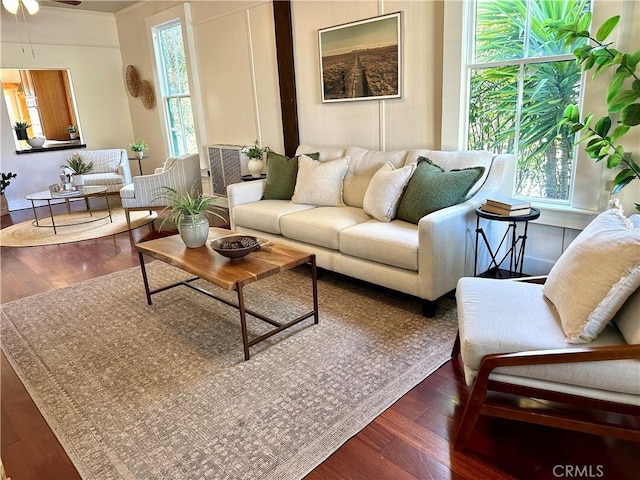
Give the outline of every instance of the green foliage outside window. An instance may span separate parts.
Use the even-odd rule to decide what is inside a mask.
[[[545,25],[556,20],[573,21],[590,8],[589,0],[528,1],[524,0],[479,0],[477,4],[475,38],[475,57],[471,68],[468,148],[473,149],[485,149],[498,153],[515,153],[518,159],[515,194],[524,196],[565,201],[569,199],[574,163],[574,139],[567,126],[557,129],[566,107],[579,101],[581,69],[569,55],[572,51]]]

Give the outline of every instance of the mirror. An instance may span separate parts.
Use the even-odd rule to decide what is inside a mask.
[[[68,70],[27,70],[1,69],[0,73],[3,92],[12,127],[17,122],[25,122],[32,126],[27,130],[28,138],[41,137],[46,138],[47,142],[45,146],[61,142],[68,143],[80,143],[80,136],[78,128],[75,132],[70,132],[68,126],[75,126],[79,124],[70,77]],[[15,137],[17,150],[30,149],[25,141],[19,140]]]

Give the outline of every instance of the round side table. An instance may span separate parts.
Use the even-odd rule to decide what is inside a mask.
[[[488,269],[481,275],[496,278],[511,278],[523,276],[523,267],[527,236],[528,222],[539,218],[540,210],[532,207],[529,214],[517,216],[506,216],[483,211],[480,206],[474,209],[477,217],[476,222],[475,256],[474,267],[474,275],[478,276],[477,268],[478,264],[479,236],[483,241],[491,258]],[[498,246],[494,250],[489,242],[484,230],[480,225],[480,218],[491,221],[506,222],[507,228]],[[508,270],[500,268],[502,264],[509,257],[509,266]],[[500,251],[504,244],[508,248],[505,254],[499,259]],[[523,233],[518,236],[518,223],[523,226]]]

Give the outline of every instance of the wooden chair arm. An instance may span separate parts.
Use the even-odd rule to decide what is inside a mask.
[[[487,374],[497,367],[569,363],[599,361],[611,360],[632,359],[640,360],[640,345],[618,345],[614,346],[581,347],[566,349],[560,349],[531,351],[497,354],[491,354],[484,356],[481,362],[478,375],[484,370],[488,370]]]

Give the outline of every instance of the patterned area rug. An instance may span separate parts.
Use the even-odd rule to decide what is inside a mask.
[[[55,216],[57,228],[57,234],[52,230],[50,217],[46,216],[39,219],[40,225],[48,225],[44,227],[38,227],[33,224],[33,220],[26,221],[0,230],[0,245],[4,247],[19,247],[61,244],[103,237],[120,233],[129,230],[123,208],[111,208],[112,222],[108,218],[106,209],[92,212],[92,217],[85,211],[74,211],[68,214],[59,214]],[[131,211],[132,228],[137,228],[146,225],[154,220],[157,216],[157,212],[139,211]],[[93,221],[96,217],[100,220]],[[39,212],[40,217],[43,212]]]
[[[182,286],[154,295],[152,307],[147,305],[139,269],[134,268],[6,304],[1,309],[2,349],[85,480],[128,479],[300,479],[404,394],[447,360],[457,331],[455,303],[444,298],[434,319],[422,317],[417,299],[327,273],[319,281],[320,325],[308,320],[251,348],[251,361],[244,362],[237,310]],[[247,307],[283,319],[292,319],[311,308],[311,283],[308,268],[302,267],[246,286]],[[147,267],[152,289],[186,277],[183,272],[156,260]],[[265,331],[260,321],[249,322],[250,339]]]

